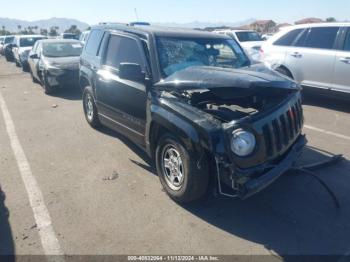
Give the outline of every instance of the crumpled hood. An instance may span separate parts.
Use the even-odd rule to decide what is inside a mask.
[[[294,82],[284,77],[280,74],[268,68],[262,64],[256,64],[251,66],[239,69],[230,69],[214,67],[200,66],[191,67],[177,72],[157,83],[155,86],[162,88],[174,88],[179,90],[202,89],[207,89],[224,88],[222,87],[245,89],[263,87],[285,89],[293,89],[297,90],[301,88]]]
[[[45,57],[45,63],[50,65],[51,66],[56,68],[63,69],[75,70],[79,69],[79,65],[80,57],[78,56],[76,57],[57,57],[53,58],[49,57]]]

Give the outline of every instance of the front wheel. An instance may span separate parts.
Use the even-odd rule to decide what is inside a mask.
[[[198,166],[197,162],[200,157],[186,149],[179,140],[170,134],[165,134],[159,141],[156,151],[156,161],[157,171],[161,184],[168,195],[177,202],[182,203],[186,203],[194,201],[203,197],[206,192],[208,187],[209,174],[207,161],[204,156]]]
[[[93,97],[93,93],[91,87],[86,87],[83,92],[83,106],[85,117],[87,121],[93,128],[97,128],[98,127],[101,125],[99,120],[98,115],[97,108]]]
[[[42,83],[44,90],[45,94],[49,94],[48,95],[53,93],[54,92],[54,88],[50,85],[45,74],[46,73],[43,73],[42,78]]]

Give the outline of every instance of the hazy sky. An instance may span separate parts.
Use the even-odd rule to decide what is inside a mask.
[[[260,19],[271,18],[279,22],[291,22],[308,16],[324,18],[332,16],[340,20],[350,20],[350,0],[235,0],[133,0],[61,0],[57,1],[49,0],[16,0],[14,1],[5,1],[1,4],[0,17],[19,18],[17,19],[31,20],[44,19],[52,17],[61,17],[74,18],[92,24],[102,21],[115,21],[126,22],[136,20],[135,15],[134,8],[137,8],[138,13],[140,20],[155,22],[176,22],[183,23],[195,21],[208,22],[233,22],[243,20],[250,18],[256,18]]]

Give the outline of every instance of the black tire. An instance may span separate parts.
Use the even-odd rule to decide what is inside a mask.
[[[22,65],[22,71],[25,72],[29,72],[29,66],[26,65]]]
[[[36,83],[40,83],[39,82],[34,76],[31,69],[29,67],[29,71],[31,76],[32,82],[38,84]]]
[[[96,106],[93,93],[92,88],[88,86],[89,87],[85,87],[83,91],[83,98],[82,96],[84,113],[87,122],[88,122],[91,127],[96,128],[100,127],[101,125],[98,115],[97,107]],[[92,111],[92,112],[90,111],[91,109]]]
[[[286,68],[281,66],[281,67],[276,68],[276,71],[282,74],[283,75],[284,75],[292,79],[294,79],[292,73]]]
[[[48,83],[46,75],[43,73],[42,79],[42,83],[44,90],[45,94],[47,94],[48,95],[53,93],[54,92],[54,88]]]
[[[16,60],[15,59],[15,63],[16,67],[21,67],[20,63]]]
[[[209,180],[209,173],[208,162],[205,155],[202,159],[198,168],[197,162],[200,157],[186,149],[178,139],[170,134],[164,134],[159,141],[155,154],[157,171],[160,181],[166,193],[175,201],[181,203],[188,203],[199,199],[203,197],[207,191]],[[169,180],[169,173],[170,169],[165,168],[165,160],[168,150],[172,150],[173,147],[177,153],[178,153],[182,162],[182,172],[183,176],[179,188],[173,189],[174,185]]]
[[[9,56],[7,54],[5,57],[7,62],[11,62],[11,60]]]

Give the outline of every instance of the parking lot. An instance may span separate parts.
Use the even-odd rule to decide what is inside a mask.
[[[283,177],[263,192],[245,201],[209,195],[202,202],[182,206],[169,199],[163,191],[150,161],[134,144],[117,133],[106,128],[94,130],[85,122],[79,90],[63,90],[52,96],[45,95],[40,85],[32,83],[30,75],[21,71],[12,63],[8,63],[0,57],[0,100],[4,101],[15,128],[16,135],[8,131],[8,122],[4,118],[4,103],[0,117],[0,184],[6,198],[0,200],[0,232],[5,232],[0,235],[0,254],[44,254],[39,234],[42,229],[37,227],[26,189],[19,167],[24,164],[15,154],[13,148],[18,146],[14,141],[18,140],[29,164],[31,173],[36,180],[51,219],[47,221],[52,227],[61,252],[68,255],[75,254],[84,255],[95,254],[175,254],[266,255],[273,254],[278,256],[316,254],[341,255],[350,252],[350,162],[350,107],[344,102],[326,98],[307,97],[304,107],[306,122],[305,130],[309,143],[300,161],[307,164],[324,159],[328,156],[320,150],[344,155],[345,161],[336,165],[316,172],[327,183],[339,200],[341,208],[337,210],[328,194],[313,177],[289,174]],[[7,207],[9,213],[8,224],[5,213]]]

